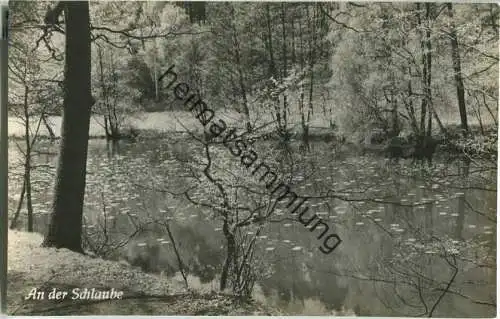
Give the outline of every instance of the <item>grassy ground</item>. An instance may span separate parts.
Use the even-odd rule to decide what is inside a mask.
[[[281,314],[256,302],[241,303],[227,295],[205,291],[193,291],[185,289],[181,282],[158,275],[147,274],[122,262],[109,261],[82,255],[63,249],[41,248],[42,236],[38,234],[14,231],[9,231],[8,259],[8,314],[13,315],[207,315],[275,315]],[[122,300],[71,300],[71,292],[72,288],[108,290],[113,288],[124,293]],[[48,300],[48,294],[55,288],[59,291],[68,291],[68,297],[62,300]],[[33,288],[45,292],[45,298],[41,300],[25,299]]]

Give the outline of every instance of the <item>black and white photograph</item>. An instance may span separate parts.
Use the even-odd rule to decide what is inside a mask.
[[[497,166],[499,74],[499,7],[498,3],[418,2],[375,2],[69,1],[8,1],[8,14],[3,15],[1,62],[3,114],[0,118],[6,148],[0,160],[8,186],[1,201],[3,256],[0,260],[0,307],[11,316],[100,315],[222,316],[323,316],[489,318],[497,316]]]

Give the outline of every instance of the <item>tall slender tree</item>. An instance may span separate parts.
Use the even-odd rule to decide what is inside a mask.
[[[91,60],[89,6],[88,1],[69,2],[58,2],[55,8],[49,11],[46,17],[46,23],[56,24],[60,14],[64,12],[66,28],[64,95],[62,130],[61,134],[62,138],[59,155],[54,199],[49,230],[42,245],[60,248],[65,248],[78,252],[82,252],[82,221],[86,176],[86,166],[91,108],[93,101],[91,94]]]
[[[451,46],[451,51],[455,84],[456,86],[458,105],[461,122],[461,126],[464,133],[468,131],[468,125],[466,109],[465,100],[465,92],[462,74],[461,60],[459,50],[458,39],[453,20],[453,7],[451,3],[448,3],[447,6],[448,12],[450,19],[450,29],[449,34]]]

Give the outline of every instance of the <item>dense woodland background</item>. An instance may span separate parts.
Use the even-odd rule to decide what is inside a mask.
[[[114,250],[124,247],[132,238],[152,224],[162,228],[172,241],[179,270],[185,282],[189,269],[175,243],[168,220],[145,220],[123,239],[108,239],[106,223],[100,236],[89,239],[84,209],[88,165],[89,138],[103,136],[112,146],[123,140],[140,144],[155,138],[167,138],[182,130],[198,149],[169,161],[171,166],[184,165],[204,199],[196,200],[188,190],[177,192],[165,189],[170,180],[166,177],[153,187],[173,197],[185,197],[191,204],[208,208],[220,221],[225,241],[220,270],[220,290],[230,289],[235,296],[250,296],[257,278],[255,247],[262,227],[271,220],[276,203],[249,177],[245,177],[240,166],[225,161],[219,164],[218,146],[203,139],[199,125],[158,78],[173,64],[180,81],[188,83],[216,113],[223,115],[268,157],[292,180],[296,163],[283,164],[288,143],[300,141],[299,155],[311,152],[310,142],[317,140],[327,143],[327,148],[341,152],[343,146],[359,151],[361,156],[368,152],[390,156],[391,168],[400,159],[427,160],[431,171],[433,154],[447,154],[449,162],[458,158],[477,165],[481,173],[496,171],[498,116],[499,8],[497,4],[322,2],[317,3],[237,2],[33,2],[11,1],[9,61],[9,119],[24,131],[12,142],[22,155],[18,162],[19,194],[11,205],[11,229],[18,226],[25,209],[27,231],[34,231],[33,174],[47,167],[33,159],[42,155],[58,155],[57,169],[44,185],[54,188],[44,246],[70,249],[82,253],[90,250],[101,257],[114,258]],[[437,296],[431,304],[423,296],[424,314],[431,316],[443,297]],[[350,202],[357,190],[323,196]],[[47,139],[53,142],[60,138],[56,153],[39,146]],[[435,283],[425,285],[419,281],[415,289],[433,291]],[[263,140],[277,141],[279,146],[257,146]],[[430,180],[433,171],[419,172],[421,178]],[[496,214],[485,213],[490,221],[496,222]],[[478,183],[486,188],[487,178],[482,176]],[[442,295],[449,291],[454,276]],[[157,122],[149,128],[144,122]],[[241,211],[250,215],[242,220]]]
[[[184,9],[167,2],[121,4],[92,2],[90,6],[92,53],[92,93],[97,102],[93,109],[94,113],[106,116],[108,110],[117,110],[118,119],[108,114],[109,134],[116,128],[124,114],[141,110],[159,111],[180,109],[182,105],[171,105],[156,81],[159,75],[173,63],[182,72],[179,76],[191,84],[213,108],[227,108],[243,114],[254,121],[263,113],[272,117],[285,129],[292,123],[300,122],[307,127],[312,118],[320,118],[346,132],[360,132],[374,126],[393,131],[394,110],[403,128],[419,130],[436,110],[435,122],[451,123],[459,119],[465,130],[471,121],[480,125],[496,122],[498,14],[497,5],[393,3],[362,4],[348,3],[212,3],[203,8],[203,16],[192,23]],[[48,3],[27,4],[13,1],[11,64],[11,104],[22,105],[22,84],[25,77],[33,94],[28,95],[31,104],[50,104],[44,112],[48,114],[61,114],[62,96],[64,37],[61,24],[44,37],[43,19]]]

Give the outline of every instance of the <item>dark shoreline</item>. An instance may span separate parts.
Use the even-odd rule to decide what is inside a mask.
[[[342,136],[324,128],[325,132],[309,132],[307,142],[314,142],[319,141],[330,142],[334,145],[345,145],[350,148],[357,148],[361,149],[363,153],[369,153],[376,154],[385,152],[385,143],[366,145],[362,143],[342,142]],[[141,140],[150,140],[170,138],[181,138],[188,137],[192,134],[197,137],[202,137],[202,133],[191,133],[184,131],[171,131],[165,132],[148,129],[146,130],[137,130],[138,134],[137,138],[131,138],[127,136],[113,140],[109,140],[109,142],[119,142],[121,141],[134,143]],[[459,145],[454,138],[450,143],[440,144],[440,147],[435,154],[462,155],[465,153],[472,154],[482,158],[497,158],[498,151],[496,149],[483,152],[479,152],[467,145]],[[274,131],[258,134],[254,134],[247,136],[248,139],[257,140],[265,140],[277,142],[282,142],[284,138]],[[287,141],[294,142],[304,142],[303,134],[300,132],[291,132]],[[36,139],[46,141],[60,141],[60,136],[52,139],[47,135],[39,135]],[[24,136],[11,135],[7,138],[11,141],[24,141]],[[106,140],[106,135],[91,135],[88,140]],[[476,134],[471,137],[479,136]]]

